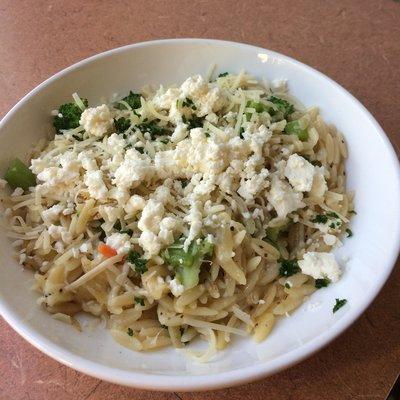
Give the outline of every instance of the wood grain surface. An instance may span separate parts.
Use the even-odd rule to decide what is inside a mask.
[[[311,0],[235,1],[131,0],[122,1],[0,0],[0,115],[4,115],[20,98],[42,81],[61,69],[88,56],[119,46],[151,39],[181,37],[202,37],[224,39],[250,43],[286,54],[312,66],[331,77],[351,92],[368,108],[381,124],[399,153],[400,139],[400,2],[393,0],[350,0],[323,1]],[[197,399],[272,399],[276,400],[353,399],[384,399],[400,369],[400,274],[399,263],[382,291],[367,312],[344,334],[315,356],[288,370],[254,383],[230,389],[200,393],[156,393],[121,387],[86,376],[64,366],[44,355],[27,343],[0,318],[0,400],[38,400],[47,399],[68,400]]]

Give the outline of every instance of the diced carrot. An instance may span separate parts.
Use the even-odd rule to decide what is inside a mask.
[[[117,255],[117,251],[113,248],[103,243],[100,243],[98,246],[98,251],[104,256],[108,258]]]

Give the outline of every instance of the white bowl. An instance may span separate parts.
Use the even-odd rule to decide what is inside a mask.
[[[237,43],[209,40],[179,39],[142,43],[111,50],[80,62],[51,77],[23,98],[3,119],[0,126],[0,173],[4,171],[10,159],[16,156],[23,158],[38,139],[52,130],[49,112],[60,104],[70,100],[71,94],[76,91],[94,104],[116,92],[125,93],[130,89],[139,89],[146,83],[165,84],[177,83],[196,73],[204,74],[214,62],[219,72],[245,70],[259,78],[288,78],[291,92],[307,106],[318,105],[325,120],[334,124],[345,135],[350,155],[347,165],[349,189],[356,191],[355,207],[357,214],[352,221],[353,238],[344,241],[344,245],[337,253],[338,261],[349,256],[349,260],[344,266],[344,275],[339,283],[319,291],[289,318],[281,319],[266,342],[257,345],[249,338],[237,339],[211,363],[197,364],[170,348],[150,353],[135,353],[118,345],[103,327],[80,333],[51,317],[36,304],[37,295],[31,291],[32,273],[25,271],[12,259],[9,242],[0,231],[0,310],[2,315],[14,329],[32,344],[48,355],[67,365],[90,375],[119,384],[149,389],[173,391],[202,390],[230,386],[266,376],[293,365],[323,347],[353,323],[373,300],[389,276],[399,250],[400,226],[400,182],[398,161],[391,145],[381,128],[368,111],[349,93],[330,79],[313,69],[292,59],[264,49]],[[349,303],[337,313],[331,313],[335,298],[347,298]]]

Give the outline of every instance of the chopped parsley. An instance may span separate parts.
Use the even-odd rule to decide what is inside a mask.
[[[332,313],[334,313],[344,306],[347,302],[347,299],[340,299],[336,298],[335,301],[336,301],[332,311],[334,312]]]
[[[126,102],[132,109],[136,109],[141,107],[141,100],[140,102],[141,95],[137,93],[132,93],[134,92],[130,91],[127,97],[122,98],[122,101]],[[125,104],[119,103],[114,107],[121,110],[127,109],[126,108]]]
[[[229,73],[227,72],[223,72],[219,74],[218,77],[219,78],[224,77],[229,75]]]
[[[160,136],[168,134],[168,131],[163,128],[162,126],[158,125],[157,120],[153,120],[148,122],[147,121],[137,125],[136,128],[140,130],[142,133],[146,133],[146,132],[150,133],[152,141],[153,140],[155,140],[157,136]]]
[[[146,267],[147,261],[144,259],[142,259],[139,253],[133,250],[130,250],[127,255],[125,260],[134,266],[134,270],[140,274],[142,274],[147,271],[147,265]]]
[[[129,129],[131,123],[129,119],[122,117],[118,119],[114,119],[114,125],[117,133],[122,133]]]
[[[284,119],[295,111],[294,106],[287,101],[282,99],[275,96],[269,96],[268,101],[272,102],[277,107],[280,112],[282,112]],[[275,110],[271,110],[268,112],[272,115],[275,115]]]
[[[180,179],[181,184],[182,188],[184,188],[188,185],[190,181],[186,179]]]
[[[353,235],[353,233],[351,229],[348,228],[346,229],[347,237],[352,237]]]
[[[292,286],[288,283],[285,283],[284,287],[285,285],[285,288],[290,289],[291,287]]]
[[[327,223],[328,219],[329,218],[325,215],[320,215],[322,214],[318,215],[312,220],[310,221],[314,223],[319,223],[323,224]]]
[[[196,128],[203,127],[205,118],[203,117],[198,117],[194,115],[189,119],[182,115],[182,121],[187,124],[188,124],[188,130]]]
[[[293,275],[301,271],[300,266],[299,268],[297,260],[283,260],[283,258],[280,262],[281,266],[280,265],[279,271],[280,275],[284,277],[288,277]]]
[[[127,330],[127,334],[130,336],[133,336],[133,330],[129,327]]]
[[[321,279],[316,279],[315,282],[315,287],[318,289],[326,287],[330,284],[331,280],[327,278],[323,278]]]
[[[145,305],[144,300],[143,298],[139,297],[134,297],[134,299],[136,303],[142,305],[140,306],[144,306]]]
[[[187,107],[192,109],[195,110],[197,109],[193,101],[189,98],[184,98],[186,99],[182,102],[182,106],[185,107]]]
[[[316,223],[324,224],[328,223],[328,220],[330,222],[329,227],[333,229],[339,228],[342,223],[342,222],[339,217],[335,212],[327,212],[329,213],[316,215],[314,219],[311,220],[311,222]],[[334,221],[331,220],[334,219]]]

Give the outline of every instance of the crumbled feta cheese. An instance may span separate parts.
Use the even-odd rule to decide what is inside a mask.
[[[106,238],[106,244],[116,250],[118,254],[123,254],[128,253],[131,247],[130,239],[129,235],[125,234],[118,233],[114,233],[110,236]]]
[[[341,272],[340,268],[335,259],[333,254],[329,253],[317,252],[308,252],[304,254],[304,255],[302,260],[298,261],[298,264],[304,274],[311,276],[315,279],[319,279],[328,278],[333,282],[337,282],[340,278]]]
[[[105,200],[107,197],[108,190],[103,180],[103,176],[102,171],[98,170],[92,171],[87,171],[84,177],[84,182],[88,189],[89,195],[93,198],[99,200]]]
[[[64,243],[69,244],[71,243],[73,238],[72,234],[68,231],[68,229],[62,226],[58,225],[54,225],[52,224],[47,229],[49,234],[51,238],[58,241],[61,239]]]
[[[143,209],[141,216],[138,222],[138,227],[142,232],[147,231],[158,232],[158,228],[164,213],[164,205],[160,202],[150,199],[147,203]]]
[[[44,222],[48,224],[52,223],[58,219],[60,213],[64,210],[64,207],[60,204],[56,204],[45,210],[41,212],[41,216]]]
[[[161,227],[160,228],[158,236],[159,239],[166,247],[174,242],[174,238],[173,233],[177,228],[181,226],[179,220],[173,217],[166,217],[161,220],[159,227]]]
[[[79,247],[79,251],[82,253],[92,252],[91,251],[93,250],[92,243],[90,242],[86,242],[84,243]]]
[[[302,201],[302,194],[293,190],[288,183],[280,180],[275,176],[273,176],[271,188],[267,196],[268,201],[270,202],[275,209],[279,217],[285,218],[287,215],[289,213],[305,206],[305,205]]]
[[[161,243],[160,243],[156,234],[149,230],[145,230],[147,231],[143,231],[138,240],[138,243],[143,249],[149,257],[156,255],[160,252],[161,248]]]
[[[123,136],[116,133],[111,134],[107,139],[107,147],[109,152],[113,154],[120,153],[122,153],[127,144],[125,138],[124,140]]]
[[[175,278],[169,282],[169,287],[171,292],[175,297],[179,297],[185,290],[184,286]]]
[[[238,194],[246,200],[248,201],[252,200],[264,189],[270,184],[266,179],[269,174],[268,170],[264,168],[260,172],[259,174],[255,174],[248,179],[242,179],[238,190]]]
[[[86,171],[90,171],[97,170],[98,168],[96,161],[94,157],[94,153],[91,151],[83,151],[78,154],[78,160],[82,162],[82,166]]]
[[[148,156],[140,154],[137,150],[133,149],[128,149],[125,154],[124,160],[116,170],[112,182],[115,186],[123,188],[133,188],[142,182],[149,179],[153,176],[155,171]]]
[[[314,172],[314,166],[305,159],[297,154],[292,154],[288,159],[284,172],[285,175],[295,190],[302,192],[307,192],[311,190],[313,184]]]
[[[7,183],[7,181],[3,179],[0,178],[0,189],[4,189],[6,187]]]
[[[99,137],[103,136],[110,131],[113,124],[113,120],[109,109],[107,105],[103,104],[103,105],[93,108],[88,108],[84,110],[80,118],[79,124],[91,135]]]
[[[146,201],[144,198],[138,195],[132,195],[127,202],[124,207],[125,212],[130,216],[134,215],[145,207]]]

